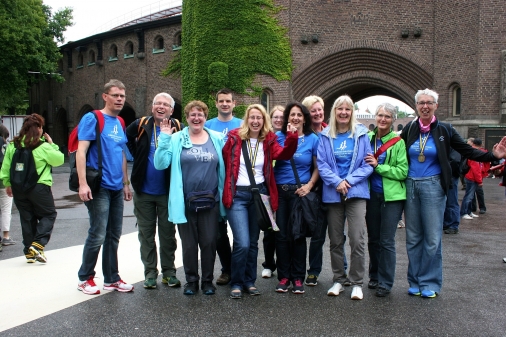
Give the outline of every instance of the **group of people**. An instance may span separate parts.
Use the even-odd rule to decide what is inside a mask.
[[[361,300],[366,269],[365,246],[367,237],[369,255],[368,286],[380,297],[388,296],[393,286],[396,266],[395,233],[403,211],[406,219],[406,244],[408,259],[408,295],[435,298],[442,289],[442,270],[441,240],[447,194],[453,182],[449,157],[452,150],[476,162],[489,162],[506,156],[506,139],[495,145],[491,153],[481,151],[466,143],[450,124],[439,121],[434,114],[438,106],[438,93],[428,89],[418,91],[415,96],[418,117],[406,125],[399,137],[391,128],[396,116],[395,107],[388,103],[380,104],[375,113],[376,127],[371,131],[357,121],[352,99],[346,95],[338,97],[331,108],[328,124],[324,123],[324,102],[319,96],[308,96],[302,101],[274,107],[269,115],[261,104],[248,105],[242,120],[233,116],[235,101],[233,92],[224,88],[216,94],[217,117],[208,121],[209,107],[201,101],[191,101],[184,108],[186,126],[172,117],[175,101],[168,93],[159,93],[153,98],[151,115],[138,119],[125,129],[118,116],[125,102],[125,86],[119,80],[112,80],[104,86],[103,129],[98,136],[94,113],[85,113],[79,125],[76,165],[79,177],[79,196],[89,210],[90,226],[78,275],[78,289],[86,294],[97,294],[101,291],[94,281],[97,258],[102,247],[103,289],[130,293],[134,288],[119,276],[117,251],[122,228],[123,202],[133,199],[145,279],[142,287],[148,289],[157,288],[158,255],[155,237],[158,228],[162,283],[170,287],[180,287],[174,263],[176,247],[176,226],[181,240],[185,278],[184,295],[215,294],[214,267],[217,252],[222,266],[216,285],[230,284],[230,298],[239,299],[245,294],[256,296],[261,292],[256,288],[259,228],[253,193],[257,191],[268,196],[271,208],[276,214],[277,231],[265,231],[263,240],[265,256],[262,277],[270,278],[277,269],[276,292],[304,294],[304,285],[316,286],[322,269],[323,247],[328,231],[333,284],[326,294],[337,297],[349,285],[352,299]],[[47,244],[56,213],[51,195],[46,206],[29,214],[21,214],[26,258],[46,261],[42,248]],[[53,167],[64,161],[49,159],[57,147],[46,133],[41,139],[43,120],[31,126],[36,132],[22,131],[14,143],[35,144],[33,152],[40,177],[41,193],[50,194],[51,180],[44,180],[43,160]],[[295,235],[292,214],[296,200],[314,192],[320,197],[321,205],[308,249],[305,235]],[[86,167],[98,168],[98,150],[102,153],[102,181],[99,189],[92,191],[86,179]],[[11,196],[8,169],[14,146],[8,147],[0,176]],[[34,196],[14,192],[14,202],[23,210]],[[123,147],[126,143],[134,158],[130,183]],[[344,245],[348,238],[351,251],[347,262]],[[231,248],[226,223],[232,229],[233,243]]]

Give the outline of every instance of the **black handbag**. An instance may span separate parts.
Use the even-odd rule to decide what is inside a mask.
[[[245,141],[242,141],[242,150],[246,168],[250,181],[251,191],[256,211],[257,219],[257,223],[261,231],[268,231],[272,230],[272,225],[270,217],[263,200],[254,178],[252,169],[252,165],[248,155],[247,154],[248,152]]]
[[[98,169],[94,169],[93,167],[86,167],[86,180],[89,187],[92,193],[98,192],[100,188],[102,179],[102,167],[103,169],[102,160],[101,137],[101,133],[98,120],[97,118],[96,129],[96,138],[98,157]],[[71,191],[78,192],[79,190],[79,179],[76,165],[75,160],[76,152],[71,154],[69,160],[69,164],[71,168],[69,180],[69,188]]]

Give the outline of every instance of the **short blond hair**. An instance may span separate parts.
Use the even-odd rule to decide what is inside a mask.
[[[324,107],[324,102],[322,98],[318,96],[314,95],[310,95],[303,99],[302,104],[303,105],[310,111],[312,106],[316,103],[319,102],[321,105],[323,109]]]
[[[194,100],[195,101],[191,101],[185,106],[184,110],[186,118],[190,117],[189,116],[190,111],[194,108],[197,108],[197,110],[202,111],[204,114],[206,119],[207,119],[209,110],[207,105],[203,102],[202,101]]]

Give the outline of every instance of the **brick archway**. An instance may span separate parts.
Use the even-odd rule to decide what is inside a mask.
[[[430,64],[424,60],[396,45],[374,41],[364,40],[362,41],[351,41],[331,47],[305,62],[298,70],[294,72],[292,86],[294,99],[299,100],[310,94],[320,95],[325,101],[326,112],[336,98],[343,94],[348,94],[355,101],[374,95],[386,95],[400,100],[414,108],[414,95],[417,90],[433,86],[433,77]]]

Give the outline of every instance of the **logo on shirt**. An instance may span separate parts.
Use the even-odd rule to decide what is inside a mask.
[[[118,134],[118,127],[116,124],[113,128],[112,132],[115,136],[116,135]]]
[[[188,156],[189,155],[193,155],[198,163],[200,161],[203,162],[209,162],[213,160],[213,154],[203,150],[201,146],[197,147],[193,147],[187,151]]]
[[[344,150],[347,148],[346,141],[345,139],[340,145],[338,149],[339,150],[343,151]]]
[[[225,136],[226,135],[228,134],[228,128],[224,128],[222,132]]]

